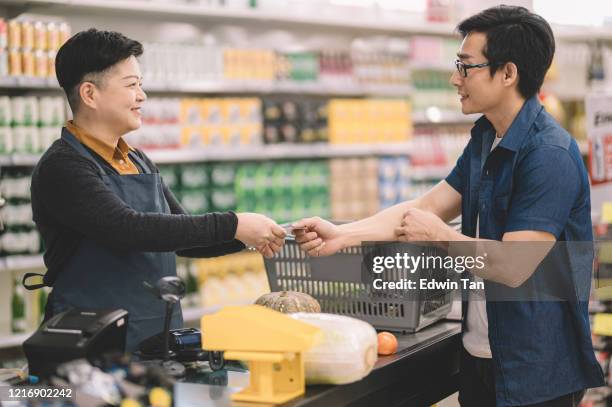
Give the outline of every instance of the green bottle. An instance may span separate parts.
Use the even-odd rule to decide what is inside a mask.
[[[40,323],[44,319],[46,307],[48,296],[47,292],[44,288],[39,291],[38,303],[39,307]]]
[[[13,292],[11,305],[12,317],[12,332],[16,333],[23,332],[26,330],[25,302],[24,291],[19,278],[16,278],[14,282],[14,288]]]
[[[195,276],[190,267],[187,268],[185,285],[186,299],[187,306],[197,306],[199,298],[199,291],[198,282]]]

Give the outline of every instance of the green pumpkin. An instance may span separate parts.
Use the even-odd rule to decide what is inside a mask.
[[[256,302],[256,304],[284,313],[291,313],[302,312],[317,313],[321,312],[321,307],[317,300],[305,293],[290,291],[283,291],[279,292],[274,292],[262,295]]]

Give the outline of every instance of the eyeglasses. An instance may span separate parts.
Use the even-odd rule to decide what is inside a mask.
[[[469,69],[485,67],[494,65],[494,64],[487,62],[488,63],[472,64],[466,64],[461,61],[458,58],[456,61],[455,59],[455,64],[456,68],[460,75],[464,76],[462,77],[467,77]]]

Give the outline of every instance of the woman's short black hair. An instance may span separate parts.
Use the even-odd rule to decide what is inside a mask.
[[[543,83],[545,75],[551,65],[555,50],[555,41],[551,27],[546,20],[523,7],[501,5],[487,9],[461,22],[457,28],[464,38],[471,32],[478,32],[486,34],[487,42],[483,54],[491,64],[490,71],[492,75],[506,63],[511,62],[517,66],[519,77],[518,89],[523,97],[528,98],[538,93]]]
[[[132,56],[139,57],[144,51],[141,43],[131,39],[118,32],[108,31],[103,31],[92,28],[88,30],[79,32],[70,38],[58,51],[55,63],[57,78],[60,86],[64,89],[73,112],[77,109],[80,101],[78,90],[80,84],[85,80],[94,82],[101,79],[98,76],[114,65]]]

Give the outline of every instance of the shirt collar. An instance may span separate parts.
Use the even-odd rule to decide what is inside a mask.
[[[518,151],[528,134],[528,132],[539,113],[543,108],[538,99],[537,94],[525,101],[522,107],[504,136],[498,146],[514,152]],[[477,120],[471,132],[473,136],[477,134],[491,139],[487,140],[492,143],[495,132],[493,127],[489,120],[483,115],[482,117]]]
[[[118,154],[122,159],[126,159],[131,148],[123,138],[120,138],[116,147],[92,135],[82,128],[78,126],[70,119],[66,124],[66,128],[83,144],[91,149],[99,155],[106,161],[110,163],[114,160],[116,160]]]

